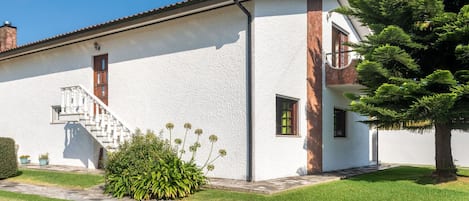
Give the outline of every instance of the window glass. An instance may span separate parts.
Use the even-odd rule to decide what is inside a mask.
[[[297,118],[298,114],[297,109],[298,101],[296,100],[289,99],[280,97],[276,97],[276,119],[277,135],[296,135],[298,134],[297,127]]]
[[[332,28],[332,63],[335,67],[339,68],[344,67],[349,63],[348,58],[348,48],[344,43],[348,41],[348,35],[339,29],[334,26]]]
[[[101,61],[101,70],[106,70],[106,60],[104,57]]]
[[[346,111],[341,109],[334,108],[334,137],[346,137]]]

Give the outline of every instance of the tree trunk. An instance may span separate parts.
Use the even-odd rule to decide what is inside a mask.
[[[452,155],[451,146],[451,128],[447,124],[437,123],[435,125],[435,150],[436,170],[433,175],[437,178],[437,182],[443,182],[455,180],[457,179],[456,174],[457,169],[454,164]]]

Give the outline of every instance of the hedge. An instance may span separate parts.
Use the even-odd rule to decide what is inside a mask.
[[[13,139],[9,138],[0,137],[0,179],[3,179],[11,177],[16,175],[18,170],[16,155],[15,146],[15,142]]]

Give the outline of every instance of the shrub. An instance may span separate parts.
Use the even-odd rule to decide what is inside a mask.
[[[168,141],[161,140],[150,130],[144,135],[139,129],[129,142],[126,142],[120,146],[119,150],[109,155],[105,168],[105,191],[117,197],[129,196],[137,200],[148,199],[174,199],[188,196],[198,190],[207,181],[201,170],[196,166],[194,162],[185,162],[178,158],[176,151],[172,149]]]
[[[43,154],[40,154],[38,158],[40,160],[48,160],[49,158],[49,154],[47,153]]]
[[[6,138],[0,137],[0,179],[3,179],[11,177],[16,175],[18,170],[17,163],[15,144],[14,140],[10,138]]]

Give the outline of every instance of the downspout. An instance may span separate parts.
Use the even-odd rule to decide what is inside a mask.
[[[246,71],[246,83],[247,87],[246,94],[246,98],[247,106],[246,110],[247,116],[246,114],[247,132],[247,141],[248,147],[247,145],[248,163],[247,176],[246,180],[251,183],[253,179],[253,131],[252,108],[252,51],[252,16],[250,12],[238,1],[240,0],[234,0],[234,2],[242,11],[247,17],[247,34],[246,32],[247,38],[247,45],[246,49],[247,53],[246,58],[247,62]]]

